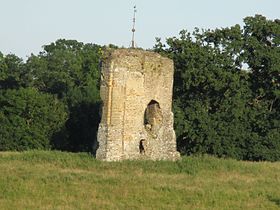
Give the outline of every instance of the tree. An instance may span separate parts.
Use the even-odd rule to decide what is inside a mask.
[[[278,104],[279,64],[279,36],[278,21],[267,21],[264,17],[258,16],[245,18],[245,25],[243,31],[238,24],[232,27],[212,30],[196,30],[191,34],[184,30],[180,32],[180,37],[167,38],[167,47],[158,39],[155,47],[156,51],[172,58],[175,66],[174,87],[174,101],[175,125],[179,150],[184,154],[205,153],[248,160],[278,160],[280,151],[278,134],[280,125]],[[249,71],[243,69],[245,65],[249,66]]]
[[[56,94],[60,99],[66,96],[68,91],[75,87],[80,87],[85,86],[89,76],[95,79],[97,86],[98,82],[99,74],[98,68],[100,58],[98,53],[99,47],[98,45],[86,44],[81,43],[74,40],[67,40],[61,39],[53,43],[44,46],[44,51],[37,56],[32,55],[27,62],[27,67],[32,74],[34,75],[35,79],[34,84],[39,90],[53,94]]]
[[[66,105],[69,111],[69,116],[64,130],[57,135],[54,141],[54,145],[58,149],[77,152],[78,151],[82,151],[93,152],[93,146],[96,142],[97,128],[99,121],[99,109],[100,99],[99,95],[100,57],[100,46],[92,44],[85,44],[72,40],[68,40],[60,39],[53,43],[44,46],[44,51],[37,56],[33,55],[29,58],[26,65],[28,70],[34,75],[33,86],[44,92],[55,95]]]
[[[67,115],[64,105],[55,97],[51,95],[39,92],[33,88],[21,88],[17,89],[0,90],[0,151],[13,150],[19,151],[33,149],[52,149],[51,139],[55,133],[61,129],[66,121]]]
[[[244,29],[244,56],[250,72],[250,85],[253,95],[252,99],[250,103],[252,112],[251,117],[251,124],[252,132],[256,134],[256,139],[252,140],[251,145],[249,145],[250,151],[248,154],[248,159],[267,160],[279,160],[280,144],[280,140],[279,136],[280,130],[280,123],[279,119],[280,113],[280,37],[280,20],[268,20],[263,16],[257,15],[253,17],[247,17],[243,20],[245,24]]]
[[[13,54],[9,54],[5,56],[4,57],[2,53],[0,53],[0,88],[3,89],[7,89],[23,87],[27,85],[27,79],[28,75],[24,70],[24,63],[21,58],[20,58]]]
[[[248,17],[244,19],[245,24],[244,31],[244,38],[246,43],[244,47],[244,53],[246,56],[246,61],[248,65],[251,72],[252,90],[253,88],[255,102],[258,103],[262,102],[264,106],[266,106],[271,111],[277,108],[279,112],[280,102],[280,20],[268,20],[263,16],[257,15],[254,17]]]

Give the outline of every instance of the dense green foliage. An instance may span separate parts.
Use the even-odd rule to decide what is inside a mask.
[[[158,38],[154,50],[173,59],[175,66],[174,89],[174,101],[175,125],[177,137],[178,148],[182,154],[211,154],[221,157],[228,157],[247,160],[280,160],[280,20],[268,20],[259,14],[254,17],[245,17],[243,27],[236,25],[231,27],[212,30],[202,30],[196,29],[192,34],[184,30],[180,32],[180,37],[168,38],[166,47]],[[81,151],[94,152],[96,145],[96,133],[99,121],[99,68],[102,51],[100,45],[86,44],[72,40],[61,40],[44,46],[44,50],[37,55],[31,55],[25,63],[15,55],[4,55],[0,53],[0,114],[1,125],[0,140],[1,150],[17,150],[37,148],[51,148],[76,152]],[[36,114],[26,115],[26,107]],[[37,123],[29,125],[28,121]],[[20,146],[15,142],[21,141]]]
[[[192,35],[186,31],[181,31],[179,39],[175,37],[167,39],[167,46],[163,46],[159,39],[154,49],[172,58],[175,64],[174,101],[175,123],[179,150],[184,154],[205,153],[249,160],[280,160],[280,94],[280,24],[279,20],[271,21],[260,15],[253,17],[244,18],[245,25],[243,29],[238,25],[229,28],[201,31],[196,29]]]
[[[0,147],[0,151],[11,150],[45,149],[50,149],[52,144],[51,139],[63,126],[67,116],[64,104],[50,94],[39,93],[35,88],[21,88],[17,90],[11,89],[0,91],[0,104],[1,108],[0,113],[0,132],[1,136]]]
[[[72,40],[57,40],[56,42],[49,45],[44,46],[44,50],[37,56],[31,55],[25,63],[15,55],[10,55],[4,56],[0,53],[0,86],[1,90],[0,95],[1,102],[0,113],[2,113],[0,139],[1,150],[19,150],[37,148],[45,149],[50,148],[72,151],[85,151],[92,152],[96,139],[96,133],[99,120],[99,75],[100,45],[85,44]],[[27,125],[26,120],[33,122],[32,126]],[[62,110],[64,106],[67,110]],[[50,128],[52,132],[50,136]]]

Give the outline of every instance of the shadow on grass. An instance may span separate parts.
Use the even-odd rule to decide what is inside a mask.
[[[279,207],[280,207],[280,198],[276,198],[272,196],[268,196],[268,198],[267,196],[268,200],[274,203]]]

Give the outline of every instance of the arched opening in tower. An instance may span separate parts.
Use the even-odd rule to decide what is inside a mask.
[[[155,135],[161,127],[162,126],[163,116],[162,111],[158,102],[154,100],[151,100],[147,106],[145,110],[144,117],[144,124],[147,131],[150,132]]]

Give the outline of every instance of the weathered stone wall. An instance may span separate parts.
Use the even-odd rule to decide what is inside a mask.
[[[173,74],[174,72],[172,60],[161,56],[156,53],[134,49],[119,49],[111,51],[103,63],[101,77],[101,87],[100,92],[103,103],[102,113],[102,117],[98,132],[98,137],[99,147],[96,155],[97,159],[112,161],[127,159],[151,159],[155,160],[164,159],[175,160],[179,158],[179,154],[176,150],[176,139],[173,127],[173,114],[171,110],[172,102]]]

